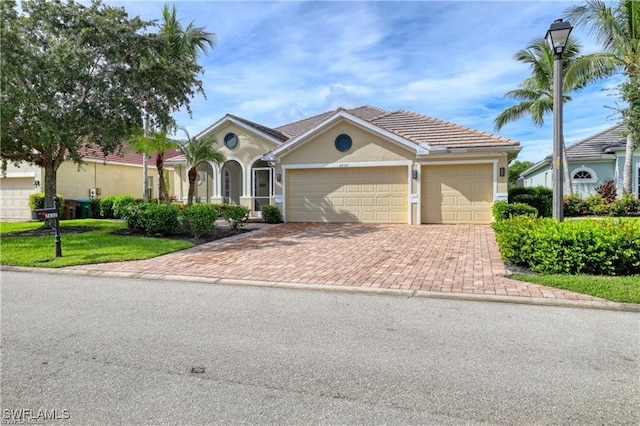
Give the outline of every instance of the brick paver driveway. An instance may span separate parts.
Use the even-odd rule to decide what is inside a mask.
[[[197,276],[242,280],[417,290],[566,299],[599,300],[592,297],[536,285],[523,283],[505,278],[505,267],[500,257],[491,226],[473,225],[427,225],[419,226],[397,225],[337,224],[281,224],[246,233],[236,237],[217,241],[149,260],[72,267],[72,269],[98,271],[119,271],[131,273]]]

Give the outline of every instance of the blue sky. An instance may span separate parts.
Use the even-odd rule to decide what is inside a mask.
[[[202,77],[207,98],[199,96],[192,100],[193,117],[181,111],[175,117],[193,136],[228,113],[274,127],[339,107],[373,105],[389,110],[405,109],[479,130],[494,133],[520,141],[523,147],[518,159],[536,162],[551,152],[552,117],[547,117],[544,127],[535,127],[528,117],[507,125],[499,133],[494,132],[493,122],[497,114],[513,102],[503,96],[530,74],[527,66],[513,60],[514,53],[545,33],[551,23],[579,1],[503,1],[177,1],[173,2],[184,25],[192,21],[217,35],[217,47],[199,60],[205,70]],[[564,132],[567,145],[616,124],[618,118],[614,110],[616,100],[611,90],[621,78],[614,77],[574,95],[564,109]],[[145,1],[107,2],[111,5],[123,6],[130,14],[157,20],[165,2]],[[577,28],[570,35],[581,42],[586,53],[598,50],[595,42],[584,30]]]

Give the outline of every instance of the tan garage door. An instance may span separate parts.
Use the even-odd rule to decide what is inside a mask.
[[[382,223],[407,223],[408,205],[408,167],[383,167],[353,168],[303,169],[290,170],[286,172],[286,220],[290,222],[359,222]]]
[[[422,167],[421,196],[421,213],[422,223],[476,223],[483,224],[491,222],[491,209],[493,201],[493,164],[470,164],[468,165],[450,165],[436,166],[430,165]]]
[[[0,178],[0,219],[5,220],[29,220],[31,215],[28,203],[28,198],[30,194],[34,192],[33,183],[34,177],[28,178]]]

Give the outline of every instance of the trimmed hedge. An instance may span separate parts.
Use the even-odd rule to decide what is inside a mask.
[[[492,208],[493,211],[493,215],[496,221],[506,220],[507,219],[518,216],[528,216],[537,217],[538,213],[537,209],[533,207],[526,204],[520,203],[514,203],[510,204],[506,201],[495,201]]]
[[[515,203],[522,203],[534,207],[537,211],[540,217],[552,217],[553,193],[552,189],[540,186],[538,187],[510,187],[508,190],[508,201],[510,204]]]
[[[261,209],[262,220],[266,223],[273,224],[282,223],[282,215],[280,210],[276,206],[272,205],[264,205]]]
[[[250,211],[247,207],[239,205],[226,205],[222,214],[225,220],[229,223],[230,229],[235,231],[243,229],[249,217]]]
[[[201,238],[210,234],[215,229],[216,221],[219,216],[219,210],[216,205],[206,204],[193,204],[193,205],[185,207],[181,210],[178,216],[178,220],[183,229],[191,234],[194,238]]]
[[[42,192],[38,192],[29,195],[29,199],[28,203],[30,208],[30,210],[43,209],[45,208],[45,194]],[[63,216],[64,208],[64,197],[59,194],[55,194],[58,201],[58,205],[59,215],[61,217]]]
[[[640,275],[640,222],[628,221],[618,223],[611,220],[584,220],[560,222],[550,219],[532,218],[523,216],[493,223],[500,251],[504,259],[529,267],[531,270],[545,274]]]
[[[566,217],[570,217],[592,215],[607,215],[616,217],[623,216],[629,216],[640,215],[640,200],[628,194],[623,195],[621,199],[615,200],[610,203],[605,196],[599,194],[595,195],[591,195],[584,199],[579,195],[574,194],[564,197],[564,213]]]

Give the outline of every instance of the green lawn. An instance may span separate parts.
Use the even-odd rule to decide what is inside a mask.
[[[586,294],[612,301],[631,303],[640,303],[640,276],[614,277],[583,275],[515,275],[510,278],[518,280],[571,291],[583,294]]]
[[[62,257],[56,259],[54,236],[13,236],[6,233],[36,229],[42,226],[42,222],[24,222],[18,223],[0,222],[0,264],[9,265],[56,268],[75,265],[146,259],[194,246],[190,241],[145,237],[113,235],[109,232],[116,230],[123,229],[127,226],[121,221],[111,220],[83,219],[81,220],[69,220],[60,222],[61,228],[73,226],[79,226],[96,228],[88,232],[67,234],[61,232]]]

